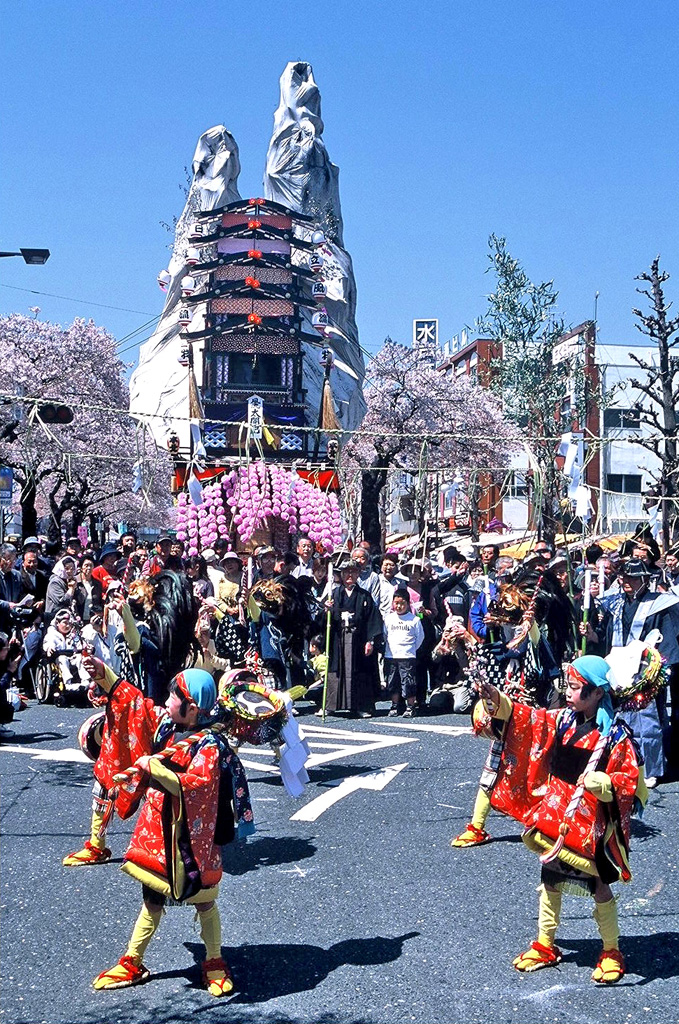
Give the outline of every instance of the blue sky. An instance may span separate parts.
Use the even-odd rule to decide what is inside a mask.
[[[635,341],[631,308],[637,301],[634,278],[658,252],[671,274],[668,295],[679,296],[677,4],[535,0],[379,2],[344,0],[313,4],[291,0],[244,4],[223,0],[112,3],[34,0],[5,6],[0,46],[3,157],[0,169],[0,249],[47,245],[53,254],[45,267],[27,267],[19,259],[0,260],[0,313],[41,306],[40,317],[67,324],[76,316],[91,317],[121,339],[160,311],[163,299],[154,279],[167,262],[170,237],[159,223],[182,212],[181,186],[199,134],[221,122],[237,137],[242,164],[241,195],[258,195],[282,69],[288,60],[309,60],[321,90],[327,150],[339,166],[346,244],[353,256],[358,286],[358,321],[363,347],[376,351],[386,335],[408,343],[413,316],[438,316],[443,340],[482,313],[493,280],[485,272],[488,234],[503,234],[534,280],[554,279],[565,319],[574,324],[592,316],[595,291],[599,291],[600,340],[607,345]],[[78,299],[77,303],[13,289],[30,288]],[[137,350],[122,342],[123,358],[134,361]],[[134,312],[100,308],[96,303],[125,307]]]

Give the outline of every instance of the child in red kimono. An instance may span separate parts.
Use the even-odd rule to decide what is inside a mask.
[[[106,717],[101,740],[101,749],[94,766],[94,782],[90,840],[86,840],[82,849],[68,854],[62,862],[65,867],[105,863],[111,859],[111,850],[107,848],[105,838],[106,824],[113,810],[110,793],[114,789],[113,776],[131,766],[141,755],[157,753],[173,739],[176,726],[165,707],[158,706],[135,686],[124,679],[119,679],[111,669],[103,665],[96,681],[107,696],[105,710]],[[135,797],[123,790],[116,801],[116,808],[120,817],[124,819],[131,816],[139,805],[140,795]],[[102,665],[95,658],[90,664]]]
[[[631,880],[628,858],[631,815],[635,798],[645,802],[646,792],[638,754],[625,724],[613,718],[609,664],[597,656],[583,656],[567,667],[566,709],[551,711],[529,707],[513,701],[486,680],[479,683],[479,691],[493,717],[505,723],[505,743],[497,782],[491,794],[491,805],[524,824],[523,842],[543,859],[536,941],[512,963],[520,972],[531,972],[560,962],[563,956],[554,941],[560,917],[563,890],[588,893],[594,897],[594,916],[604,946],[591,978],[598,983],[613,984],[625,974],[625,961],[620,951],[616,903],[609,883]],[[554,859],[545,860],[550,850]]]
[[[160,922],[166,900],[195,905],[208,957],[202,966],[204,984],[212,996],[223,996],[234,990],[231,972],[221,955],[221,923],[216,901],[222,872],[221,846],[235,838],[234,819],[239,821],[239,836],[254,829],[247,785],[242,766],[223,736],[206,728],[186,749],[173,752],[170,757],[154,757],[144,754],[134,762],[141,775],[141,783],[133,781],[131,785],[136,798],[142,788],[146,796],[123,865],[123,870],[142,883],[143,904],[124,955],[117,964],[102,973],[92,982],[96,990],[125,987],[145,981],[150,973],[143,963],[143,955]],[[166,709],[176,728],[192,730],[206,722],[217,697],[213,678],[203,670],[189,668],[172,679]]]

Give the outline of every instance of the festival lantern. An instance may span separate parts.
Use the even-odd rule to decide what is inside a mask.
[[[191,322],[193,316],[192,312],[190,308],[185,306],[181,306],[179,312],[178,319],[180,325],[184,326],[188,326]]]
[[[325,283],[321,280],[312,282],[311,287],[311,296],[314,301],[320,304],[324,301],[327,295],[327,289]]]
[[[324,264],[323,258],[317,253],[311,253],[308,259],[308,268],[315,274],[320,273]]]
[[[182,345],[178,359],[179,364],[183,366],[189,366],[189,344],[184,344],[186,345]]]
[[[167,291],[172,279],[169,271],[165,269],[160,272],[157,277],[157,282],[162,291]]]
[[[314,245],[322,245],[326,241],[326,237],[323,231],[319,229],[319,230],[314,231],[311,237],[311,240]]]
[[[200,254],[198,249],[194,247],[188,247],[186,253],[186,261],[187,265],[192,266],[197,265],[200,261]]]
[[[325,331],[329,324],[329,320],[327,312],[325,310],[321,310],[312,315],[312,325],[321,335],[325,335]]]
[[[190,296],[196,291],[196,283],[194,278],[189,275],[185,275],[181,281],[182,296]]]
[[[199,241],[202,239],[204,231],[204,225],[200,222],[193,222],[190,229],[189,236],[189,240],[194,241]]]

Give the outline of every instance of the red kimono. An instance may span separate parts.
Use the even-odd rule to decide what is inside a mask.
[[[496,783],[490,795],[491,806],[524,824],[524,843],[535,852],[543,853],[553,846],[579,777],[585,770],[600,736],[594,720],[586,721],[570,709],[551,711],[513,703],[505,734],[504,745]],[[612,800],[605,803],[592,793],[585,791],[569,827],[559,859],[570,867],[608,882],[631,879],[628,860],[631,815],[639,777],[637,755],[628,730],[622,723],[615,722],[595,770],[606,774],[611,780]]]
[[[113,776],[131,766],[139,757],[160,751],[173,737],[175,728],[165,708],[156,705],[136,687],[124,680],[119,680],[110,692],[106,708],[106,720],[103,732],[101,750],[94,767],[94,776],[105,792],[114,787]],[[134,786],[120,790],[116,803],[116,808],[121,818],[128,818],[136,809],[141,795]]]
[[[224,739],[208,732],[188,750],[174,754],[171,761],[155,759],[150,763],[151,775],[145,777],[147,782],[146,797],[123,864],[123,871],[162,895],[176,901],[205,902],[216,898],[222,873],[221,846],[235,838],[235,821],[242,821],[241,834],[254,830],[247,784],[241,764]]]

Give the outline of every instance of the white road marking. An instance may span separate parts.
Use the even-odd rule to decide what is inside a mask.
[[[313,724],[304,724],[303,730],[312,752],[306,765],[307,769],[374,751],[418,741],[411,737],[397,737],[376,732],[354,732],[344,728],[334,728]],[[33,746],[1,744],[0,751],[30,755],[32,760],[91,763],[89,758],[78,748],[65,748],[39,751]],[[272,774],[279,774],[278,766],[270,763],[275,754],[270,747],[255,747],[244,745],[239,754],[244,767]]]
[[[290,820],[315,821],[329,808],[349,794],[360,789],[367,789],[376,791],[383,790],[388,783],[401,771],[407,766],[407,762],[400,764],[387,766],[379,770],[339,780],[333,784],[333,788],[317,797],[291,816]]]
[[[35,747],[16,745],[12,746],[11,745],[0,745],[0,751],[11,753],[18,753],[31,755],[31,760],[48,760],[68,762],[92,763],[90,759],[78,748],[64,748],[56,750],[50,750],[36,751]]]
[[[438,733],[443,735],[456,736],[467,734],[472,735],[472,727],[462,726],[430,725],[429,724],[405,722],[388,721],[383,724],[390,728],[397,728],[418,731]]]
[[[310,746],[311,756],[305,765],[307,769],[372,751],[384,749],[418,741],[412,737],[397,737],[375,732],[353,732],[348,729],[332,728],[304,723],[301,729]],[[244,766],[267,772],[278,773],[278,769],[269,763],[274,753],[269,747],[259,747],[243,746],[239,755]],[[261,757],[262,761],[253,760]]]

